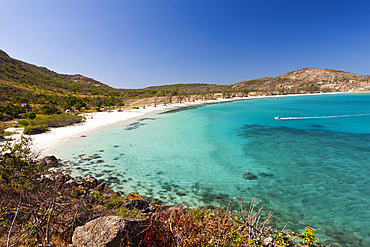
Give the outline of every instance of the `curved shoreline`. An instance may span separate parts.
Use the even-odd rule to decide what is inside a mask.
[[[53,149],[73,139],[78,138],[98,129],[104,127],[121,122],[137,118],[156,111],[162,111],[166,112],[177,111],[182,108],[187,109],[194,107],[200,107],[203,105],[222,103],[235,101],[268,98],[283,97],[292,96],[323,95],[324,93],[318,94],[301,94],[281,95],[267,96],[247,97],[243,97],[224,99],[219,98],[214,100],[188,102],[168,104],[168,105],[147,106],[144,108],[127,110],[120,112],[116,111],[108,112],[101,112],[87,113],[83,114],[86,119],[84,122],[65,127],[55,128],[51,128],[48,132],[32,136],[33,140],[33,150],[43,156],[50,154],[49,150]]]
[[[111,112],[101,112],[87,113],[83,114],[86,119],[84,122],[68,126],[56,128],[51,128],[48,132],[32,136],[33,142],[33,147],[34,151],[44,156],[49,154],[48,151],[57,147],[75,138],[80,138],[88,133],[110,125],[144,116],[150,113],[158,111],[163,111],[196,106],[241,100],[247,100],[252,98],[250,97],[243,98],[222,99],[203,101],[176,103],[168,105],[147,106],[144,108],[127,110],[119,112],[120,111],[115,110]]]

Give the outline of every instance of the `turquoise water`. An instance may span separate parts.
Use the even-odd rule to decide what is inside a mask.
[[[280,222],[281,229],[287,222],[289,230],[300,231],[308,225],[317,229],[317,235],[323,243],[335,242],[343,246],[370,246],[370,94],[337,94],[333,95],[301,96],[259,99],[211,105],[188,110],[165,113],[154,113],[146,117],[113,125],[107,128],[88,134],[86,138],[79,138],[52,151],[58,158],[65,160],[66,168],[71,169],[74,176],[83,176],[90,174],[109,183],[116,190],[125,193],[136,192],[163,204],[174,204],[226,206],[234,196],[236,201],[241,197],[248,201],[255,195],[267,211],[276,212],[274,220]],[[249,180],[242,177],[246,171],[257,175],[257,179]],[[100,158],[85,160],[82,159],[97,154]],[[283,118],[278,120],[273,118],[278,115]]]

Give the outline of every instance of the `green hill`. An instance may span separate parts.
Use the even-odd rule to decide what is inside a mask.
[[[54,109],[65,110],[70,108],[74,110],[97,109],[103,106],[126,105],[131,102],[135,102],[139,99],[155,97],[160,101],[176,99],[190,99],[192,94],[197,99],[204,99],[213,98],[216,93],[225,97],[256,95],[275,95],[293,93],[336,92],[361,92],[370,91],[369,76],[356,75],[346,72],[334,70],[306,68],[284,74],[277,77],[265,77],[229,85],[205,84],[198,83],[190,84],[178,84],[148,87],[143,89],[116,89],[90,78],[80,75],[71,75],[59,74],[44,67],[37,66],[12,58],[0,49],[0,112],[4,113],[4,108],[8,104],[18,105],[27,103],[33,107],[33,111],[41,113],[41,109],[47,105]]]
[[[2,102],[40,104],[48,103],[63,104],[66,98],[71,97],[79,97],[77,98],[87,97],[87,102],[97,95],[105,96],[115,96],[119,95],[118,90],[112,88],[93,79],[85,77],[81,75],[65,75],[56,73],[43,67],[40,67],[11,58],[4,51],[0,50],[0,98]]]

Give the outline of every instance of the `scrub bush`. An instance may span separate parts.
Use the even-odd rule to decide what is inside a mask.
[[[31,135],[43,133],[47,131],[48,130],[48,126],[46,125],[31,125],[33,126],[29,126],[25,128],[23,133],[27,135]]]
[[[38,116],[34,119],[29,119],[28,122],[29,125],[46,125],[49,127],[62,127],[73,124],[82,122],[85,118],[83,116],[79,116],[67,114],[62,114],[58,115],[40,115]]]
[[[273,213],[266,215],[261,214],[262,207],[255,212],[254,209],[257,204],[253,199],[247,211],[243,209],[243,201],[239,201],[239,212],[230,212],[228,209],[224,210],[217,209],[213,210],[208,210],[204,208],[188,208],[178,207],[150,215],[149,220],[149,225],[146,232],[145,246],[323,246],[315,241],[318,240],[313,234],[314,228],[307,227],[302,234],[293,232],[289,233],[275,229],[269,226],[271,217]],[[303,243],[297,243],[300,237]]]

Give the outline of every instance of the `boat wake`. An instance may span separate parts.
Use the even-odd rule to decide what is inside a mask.
[[[336,118],[340,118],[355,117],[370,116],[370,114],[357,114],[355,115],[344,115],[330,116],[326,116],[308,117],[282,117],[276,118],[274,119],[285,120],[298,120],[315,119],[321,119]]]

